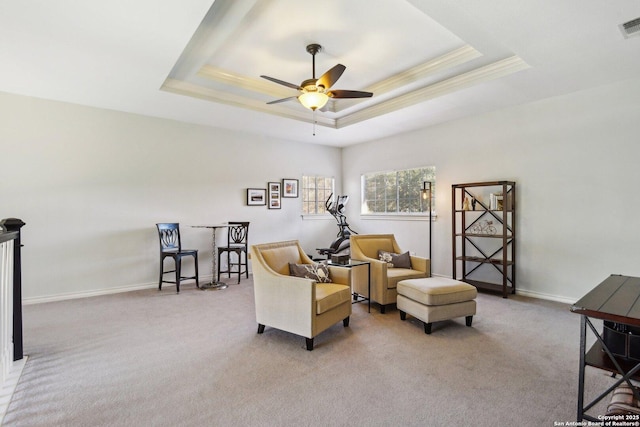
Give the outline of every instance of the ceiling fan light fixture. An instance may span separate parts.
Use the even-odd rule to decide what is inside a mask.
[[[333,85],[342,75],[346,68],[343,64],[337,64],[326,72],[318,79],[315,78],[315,54],[321,50],[320,44],[311,44],[307,46],[307,52],[312,55],[312,78],[304,81],[299,85],[294,84],[264,75],[259,76],[281,85],[301,91],[299,96],[292,96],[285,98],[267,102],[267,104],[273,104],[283,102],[297,98],[303,106],[315,112],[317,109],[321,109],[327,104],[329,97],[336,99],[345,98],[364,98],[371,97],[374,93],[349,90],[329,90]]]
[[[298,98],[301,104],[305,107],[314,111],[317,109],[320,109],[325,106],[329,99],[328,95],[322,92],[314,91],[309,91],[301,94]]]

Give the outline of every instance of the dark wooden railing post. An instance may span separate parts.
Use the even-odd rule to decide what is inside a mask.
[[[22,220],[15,218],[8,218],[0,221],[0,226],[8,232],[17,232],[17,236],[14,240],[13,284],[13,333],[14,355],[14,361],[19,360],[23,358],[23,339],[22,316],[22,303],[21,280],[21,243],[20,230],[25,224]]]

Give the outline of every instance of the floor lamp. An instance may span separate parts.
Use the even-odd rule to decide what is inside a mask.
[[[432,185],[430,181],[423,181],[422,196],[423,200],[428,200],[429,224],[429,259],[431,264],[432,250]],[[430,269],[430,277],[431,275],[431,267]]]

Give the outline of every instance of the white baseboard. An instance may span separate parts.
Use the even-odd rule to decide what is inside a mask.
[[[27,305],[75,299],[106,295],[139,290],[157,288],[159,283],[154,282],[153,283],[149,283],[117,287],[98,290],[94,290],[61,294],[40,297],[26,298],[22,298],[23,305]],[[200,282],[204,282],[211,281],[212,275],[207,276],[200,276]],[[164,284],[163,289],[165,285],[169,287],[176,285],[168,284]],[[185,281],[185,284],[194,283],[190,281]]]
[[[516,294],[530,297],[558,302],[570,304],[574,304],[577,300],[572,298],[549,294],[526,290],[517,289]]]
[[[77,292],[47,296],[30,298],[23,298],[22,302],[25,305],[38,304],[42,303],[59,301],[105,295],[126,292],[145,289],[153,288],[158,286],[157,282],[152,284],[136,285],[96,290]]]
[[[24,368],[27,360],[27,356],[24,356],[21,360],[14,361],[6,381],[2,384],[0,384],[0,426],[2,424],[10,403],[14,392]]]
[[[524,290],[518,288],[516,290],[516,294],[519,295],[535,298],[570,304],[576,303],[576,299],[572,299],[572,298],[555,295],[537,292],[536,291]],[[433,276],[447,278],[451,279],[451,276],[433,274]]]
[[[153,288],[157,288],[157,282],[113,288],[99,290],[94,290],[83,292],[79,292],[40,297],[28,298],[23,298],[23,304],[27,305],[81,298],[120,293]],[[576,300],[571,298],[527,290],[517,289],[516,293],[519,295],[570,304],[574,304]],[[212,275],[200,277],[201,282],[211,281]],[[436,277],[452,278],[450,276],[433,274]],[[166,286],[172,286],[170,283]]]

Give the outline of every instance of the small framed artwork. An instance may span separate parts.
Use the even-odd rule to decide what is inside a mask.
[[[282,179],[282,198],[297,198],[299,193],[298,192],[298,185],[299,181],[296,179]]]
[[[279,182],[268,182],[268,209],[281,209],[281,187]]]
[[[266,189],[247,188],[247,206],[262,206],[266,205]]]

